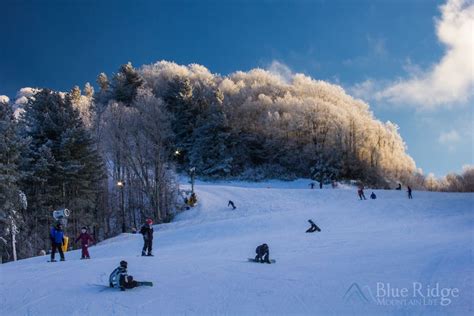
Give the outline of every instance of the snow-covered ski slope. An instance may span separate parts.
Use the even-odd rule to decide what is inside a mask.
[[[273,182],[253,184],[239,183],[198,183],[196,189],[200,204],[194,209],[180,214],[173,223],[155,226],[154,257],[139,257],[143,239],[140,235],[124,234],[90,248],[92,260],[79,260],[80,251],[67,252],[67,262],[47,263],[47,257],[38,257],[0,265],[0,315],[380,315],[470,315],[474,314],[473,209],[474,194],[414,192],[414,200],[408,200],[405,191],[376,191],[378,200],[358,201],[355,189],[309,189],[307,180],[292,182]],[[107,283],[109,273],[117,266],[120,260],[128,261],[130,274],[138,280],[153,281],[154,287],[138,288],[124,292],[99,286]],[[247,262],[247,258],[254,256],[255,246],[266,242],[270,247],[270,256],[278,262],[272,265]],[[323,229],[321,233],[305,234],[310,217]],[[234,211],[227,207],[228,200],[233,200],[238,208]],[[388,284],[400,293],[388,291]]]

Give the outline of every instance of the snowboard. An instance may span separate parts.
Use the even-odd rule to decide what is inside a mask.
[[[99,284],[90,284],[90,285],[99,287],[101,288],[100,292],[104,291],[108,289],[119,289],[121,288],[111,287],[109,285]],[[143,281],[136,281],[139,287],[140,286],[148,286],[152,287],[153,286],[153,282]],[[129,290],[131,289],[127,289],[125,290]]]
[[[251,262],[260,263],[260,261],[256,261],[255,258],[248,258],[248,261]],[[276,263],[276,260],[274,259],[270,259],[271,264],[272,263]]]

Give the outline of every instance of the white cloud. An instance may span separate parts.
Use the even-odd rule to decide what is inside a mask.
[[[354,86],[353,90],[362,94],[366,98],[398,104],[414,105],[423,108],[432,108],[464,103],[473,96],[474,90],[474,0],[450,0],[441,7],[441,18],[436,20],[436,31],[438,39],[445,47],[445,53],[439,62],[424,70],[409,62],[405,69],[408,74],[407,78],[403,78],[385,85],[381,82],[377,88],[373,82],[370,87],[365,83]]]
[[[290,68],[286,65],[276,60],[273,60],[269,66],[267,67],[267,71],[281,78],[284,82],[289,83],[291,82],[294,76],[294,75]]]
[[[456,130],[452,130],[448,132],[441,132],[439,137],[438,138],[438,142],[443,145],[447,146],[450,151],[454,151],[455,147],[456,144],[460,142],[461,138],[459,134]]]

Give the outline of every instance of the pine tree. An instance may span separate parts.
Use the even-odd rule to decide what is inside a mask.
[[[119,72],[114,75],[112,85],[113,95],[115,100],[123,103],[127,106],[130,106],[137,93],[137,89],[143,84],[143,80],[138,73],[133,67],[130,62],[126,64],[121,66]]]
[[[93,217],[99,182],[104,175],[104,166],[101,158],[97,153],[93,142],[81,119],[77,110],[73,107],[70,95],[63,96],[58,93],[45,89],[35,95],[34,100],[30,101],[22,118],[25,136],[29,137],[31,141],[27,154],[28,160],[25,167],[30,176],[24,184],[31,198],[31,215],[30,226],[39,225],[39,228],[47,232],[46,226],[50,220],[50,212],[57,208],[67,207],[72,211],[73,221],[76,225],[73,229],[80,225],[91,225],[95,224]],[[37,234],[44,236],[38,229]]]
[[[20,163],[20,155],[23,149],[26,145],[27,141],[21,138],[18,132],[18,124],[14,121],[13,110],[10,104],[4,102],[0,102],[0,250],[1,248],[0,257],[2,261],[12,260],[12,230],[16,230],[22,221],[21,212],[26,205],[26,201],[24,195],[19,189],[18,184],[22,175],[22,173],[19,167]]]

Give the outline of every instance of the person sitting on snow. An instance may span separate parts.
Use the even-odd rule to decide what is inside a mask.
[[[90,256],[88,250],[89,242],[93,244],[94,240],[91,235],[87,232],[87,228],[82,226],[81,233],[75,240],[76,244],[80,239],[81,243],[81,251],[82,249],[81,255],[81,259],[90,259]]]
[[[371,199],[376,199],[377,198],[374,192],[372,192],[370,196]]]
[[[320,232],[321,230],[311,219],[307,221],[311,224],[311,227],[305,232],[308,233],[312,233],[316,231]]]
[[[143,236],[144,241],[144,245],[142,251],[142,256],[153,256],[152,253],[153,232],[153,228],[152,226],[153,222],[151,219],[147,219],[146,222],[141,228],[140,232]]]
[[[257,262],[264,263],[264,262],[269,264],[271,263],[269,257],[269,249],[268,245],[264,243],[256,248],[256,254],[255,261]]]
[[[233,201],[229,200],[228,204],[228,208],[230,205],[233,209],[234,211],[236,208],[236,207]]]
[[[131,289],[135,287],[139,286],[139,282],[133,280],[133,277],[128,275],[127,268],[128,264],[127,262],[122,260],[120,263],[119,267],[113,270],[109,277],[109,286],[113,288],[114,287],[120,287],[121,291],[125,291],[125,289]]]

